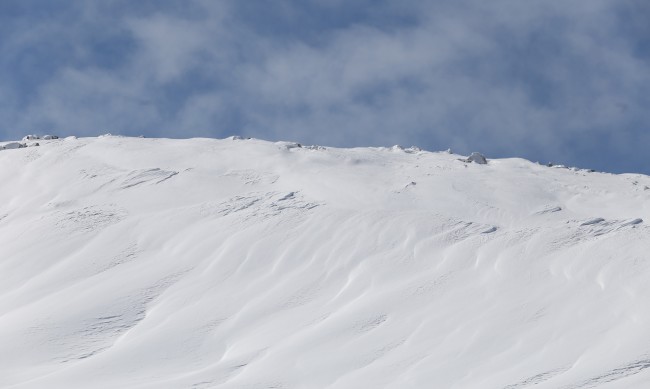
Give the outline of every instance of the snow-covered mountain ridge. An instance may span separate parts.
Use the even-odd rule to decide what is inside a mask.
[[[0,388],[31,388],[635,388],[650,388],[650,227],[650,176],[616,175],[545,167],[520,159],[491,160],[485,165],[463,162],[459,155],[398,148],[337,149],[239,139],[149,139],[110,137],[41,140],[38,147],[0,150]]]

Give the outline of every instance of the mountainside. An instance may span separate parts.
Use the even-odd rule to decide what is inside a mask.
[[[395,147],[340,149],[232,138],[175,140],[107,137],[39,141],[40,147],[0,150],[0,388],[467,388],[494,389],[650,388],[650,255],[650,176],[617,175],[543,166],[520,159],[490,160],[486,165],[462,161],[462,156]]]

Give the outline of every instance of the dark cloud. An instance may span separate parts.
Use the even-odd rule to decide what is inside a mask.
[[[539,161],[553,161],[611,171],[650,171],[643,156],[650,120],[649,29],[650,7],[641,1],[594,0],[574,3],[532,0],[403,2],[373,1],[196,1],[84,2],[11,1],[0,4],[0,138],[15,138],[32,131],[93,136],[105,132],[177,137],[242,135],[341,146],[410,144],[433,150],[451,147],[464,154],[477,149],[491,156],[520,156]]]

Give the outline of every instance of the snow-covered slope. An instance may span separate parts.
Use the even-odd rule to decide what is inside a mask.
[[[397,148],[328,149],[254,140],[175,140],[110,137],[41,141],[41,146],[0,151],[0,388],[536,388],[650,388],[650,227],[650,177],[637,175],[615,175],[551,168],[519,159],[492,160],[486,165],[461,162],[458,155]]]

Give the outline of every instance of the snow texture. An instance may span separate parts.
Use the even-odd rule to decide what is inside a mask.
[[[105,136],[96,138],[39,139],[41,146],[0,153],[0,388],[482,388],[492,389],[647,388],[650,381],[650,230],[644,221],[650,216],[650,176],[616,175],[547,167],[519,159],[493,159],[489,164],[459,163],[457,155],[402,147],[341,149],[239,138],[174,140]]]

